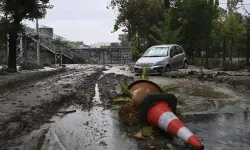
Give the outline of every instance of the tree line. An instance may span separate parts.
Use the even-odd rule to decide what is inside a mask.
[[[16,71],[16,58],[17,40],[19,35],[24,32],[24,26],[22,23],[23,20],[30,20],[32,21],[38,18],[39,19],[44,18],[47,12],[47,9],[51,9],[53,7],[50,3],[50,0],[0,0],[0,27],[1,25],[0,35],[2,39],[0,43],[1,44],[1,48],[7,48],[7,45],[9,50],[8,61],[8,68],[13,71]],[[7,40],[9,44],[8,46],[7,44]]]
[[[246,62],[249,63],[250,18],[248,14],[243,14],[239,13],[236,6],[243,3],[238,0],[228,0],[227,9],[223,9],[219,7],[219,0],[111,0],[110,4],[108,8],[116,9],[119,13],[114,24],[114,31],[121,29],[128,35],[134,58],[138,58],[148,47],[158,44],[179,44],[184,47],[189,58],[199,57],[205,55],[206,58],[211,57],[221,57],[225,63],[227,58],[231,61],[233,57],[237,56],[246,58]]]

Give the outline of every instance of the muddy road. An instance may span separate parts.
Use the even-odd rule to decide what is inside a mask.
[[[158,136],[152,139],[137,140],[129,135],[136,127],[120,124],[116,109],[113,109],[111,103],[112,99],[121,93],[120,84],[125,83],[130,84],[136,77],[132,74],[127,66],[105,66],[79,65],[70,65],[68,71],[28,84],[9,89],[2,92],[0,97],[1,103],[0,116],[0,149],[41,150],[97,150],[101,149],[114,150],[118,150],[172,149],[181,150],[188,149],[179,139],[162,136]],[[235,149],[248,150],[250,146],[250,138],[249,98],[250,94],[239,89],[236,90],[227,84],[202,81],[195,79],[176,79],[154,76],[149,79],[161,85],[172,83],[182,85],[184,87],[172,92],[182,101],[187,104],[184,106],[179,106],[183,113],[183,117],[181,119],[189,129],[201,139],[207,150],[231,150]]]

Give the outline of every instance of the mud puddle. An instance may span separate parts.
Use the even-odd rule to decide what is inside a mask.
[[[158,77],[150,77],[150,81],[151,80],[161,85],[172,84],[182,85],[184,87],[172,92],[170,92],[175,94],[179,99],[187,104],[183,106],[178,106],[182,111],[184,115],[181,119],[188,128],[195,134],[200,138],[202,138],[206,150],[235,150],[237,149],[248,150],[250,145],[250,129],[249,125],[250,121],[249,115],[250,117],[249,108],[249,95],[246,93],[243,94],[225,86],[221,84],[216,84],[212,82],[202,82],[198,80],[177,79],[173,79]]]
[[[150,80],[155,82],[159,84],[160,85],[164,85],[173,84],[180,85],[183,87],[173,91],[170,92],[174,94],[179,98],[177,99],[186,103],[186,105],[182,107],[181,106],[181,110],[186,113],[194,113],[201,112],[205,113],[205,112],[209,113],[214,112],[219,113],[226,113],[241,112],[246,109],[249,108],[249,96],[247,93],[243,94],[222,85],[213,83],[214,82],[202,82],[198,80],[178,79],[174,79],[159,77],[150,77]]]
[[[250,126],[249,128],[250,120],[250,111],[245,111],[243,112],[234,114],[230,113],[222,114],[204,114],[186,115],[182,119],[185,123],[186,126],[195,134],[199,137],[202,138],[202,142],[204,143],[205,147],[206,150],[249,150],[250,144]]]
[[[113,150],[122,149],[126,150],[129,149],[133,149],[137,146],[135,142],[131,140],[127,137],[125,131],[121,127],[117,113],[115,113],[110,110],[104,110],[101,105],[102,103],[100,99],[100,95],[99,91],[98,84],[96,84],[95,91],[95,95],[93,98],[93,108],[88,111],[83,111],[79,109],[74,113],[66,115],[51,126],[46,136],[46,139],[42,148],[44,150],[55,150],[78,149],[89,149],[93,150],[98,149],[104,149]]]
[[[121,66],[113,65],[108,65],[110,66],[105,66],[106,71],[102,71],[105,73],[103,74],[108,74],[112,73],[129,76],[134,76],[134,74],[132,74],[128,65]]]
[[[104,71],[105,75],[98,79],[103,81],[95,85],[95,95],[92,102],[93,107],[89,110],[83,110],[73,107],[68,109],[77,109],[76,113],[67,114],[52,124],[47,133],[42,148],[44,150],[84,149],[89,150],[102,149],[115,150],[119,149],[123,150],[134,149],[138,150],[143,149],[177,149],[184,150],[184,143],[174,137],[174,141],[168,140],[165,136],[157,137],[148,141],[139,141],[129,138],[126,131],[129,127],[123,126],[119,121],[119,117],[115,111],[105,109],[112,96],[117,94],[118,79],[119,75],[112,75],[117,73],[115,72],[112,73]],[[248,112],[242,113],[248,105],[249,98],[245,95],[241,95],[234,91],[223,86],[215,85],[214,83],[206,82],[201,82],[197,80],[173,79],[158,77],[151,77],[150,80],[163,85],[174,83],[184,85],[184,87],[173,92],[180,100],[184,101],[187,105],[180,108],[185,113],[184,118],[181,119],[190,130],[200,138],[202,138],[205,146],[207,150],[241,149],[246,150],[249,146],[249,121]],[[127,72],[125,69],[124,73],[126,76]],[[103,99],[100,99],[100,92],[101,94]],[[119,74],[123,74],[121,70]],[[115,66],[113,70],[117,69]]]

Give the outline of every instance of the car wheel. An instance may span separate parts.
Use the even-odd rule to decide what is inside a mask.
[[[183,65],[183,69],[188,69],[188,63],[185,61]]]
[[[165,72],[170,72],[171,70],[170,66],[168,64],[165,68]]]

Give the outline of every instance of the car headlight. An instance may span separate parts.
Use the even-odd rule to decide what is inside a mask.
[[[135,66],[140,66],[140,64],[139,63],[135,63]]]
[[[160,62],[157,62],[153,65],[155,66],[159,65],[163,65],[165,63],[162,61],[158,61]]]

